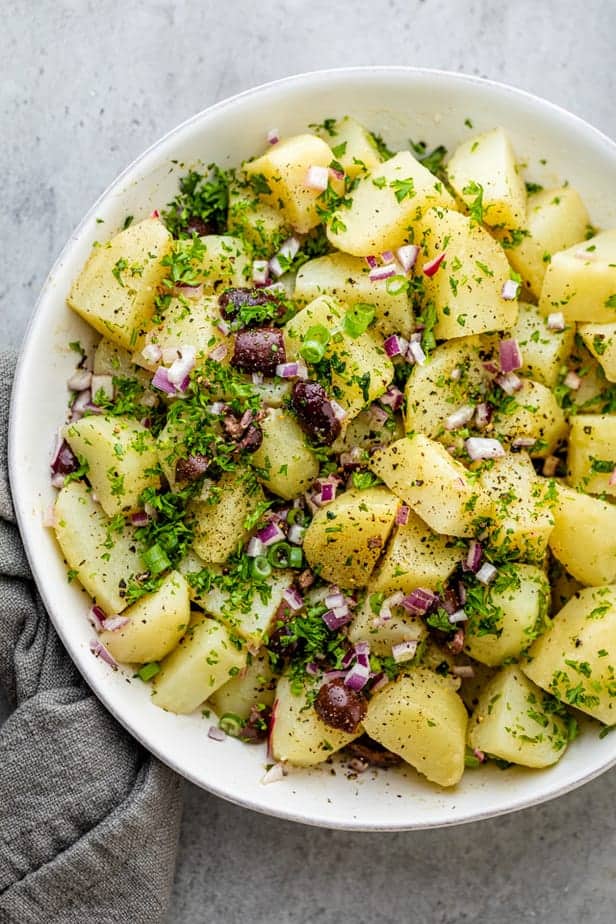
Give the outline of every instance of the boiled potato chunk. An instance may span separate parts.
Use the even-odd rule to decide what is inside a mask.
[[[503,225],[508,228],[518,228],[523,225],[526,214],[526,191],[524,181],[518,172],[513,149],[505,131],[499,127],[466,141],[455,150],[447,166],[448,178],[458,197],[469,207],[476,198],[479,191],[475,187],[480,186],[483,193],[483,222],[489,226]]]
[[[616,323],[610,324],[585,324],[579,325],[578,331],[590,353],[594,356],[602,368],[606,378],[610,382],[616,382]]]
[[[227,235],[206,235],[200,239],[205,250],[198,260],[199,282],[205,295],[220,294],[227,286],[245,286],[251,282],[252,268],[244,245],[238,238]],[[179,242],[176,246],[182,246],[184,242]]]
[[[470,721],[469,730],[469,746],[499,759],[524,766],[536,768],[546,767],[556,763],[562,756],[568,744],[567,723],[551,709],[550,699],[524,675],[518,666],[513,665],[500,670],[483,690]]]
[[[334,156],[343,168],[346,175],[352,178],[361,175],[379,165],[381,160],[374,141],[369,131],[360,123],[348,115],[336,122],[330,130],[325,127],[318,134],[331,145]]]
[[[616,496],[616,485],[611,483],[613,473],[616,468],[616,416],[604,414],[584,414],[572,417],[568,446],[567,467],[567,481],[574,487],[579,488],[589,494],[604,494]]]
[[[299,270],[297,276],[294,297],[297,301],[309,303],[321,295],[329,295],[347,307],[360,303],[373,305],[376,313],[375,326],[385,336],[395,333],[408,337],[414,328],[414,319],[408,295],[406,291],[393,294],[388,291],[387,279],[371,281],[369,277],[370,269],[364,259],[341,253],[334,253],[308,261]]]
[[[525,287],[535,299],[539,298],[547,268],[552,255],[584,240],[589,221],[588,213],[578,192],[572,186],[553,189],[541,190],[527,199],[525,233],[518,236],[505,233],[497,235],[505,248],[511,266],[522,278]]]
[[[245,525],[247,518],[257,510],[264,497],[262,489],[246,479],[246,472],[223,473],[215,486],[206,488],[203,496],[197,498],[190,504],[189,512],[194,518],[194,536],[193,547],[202,559],[208,562],[223,564],[234,550],[248,539],[249,531]]]
[[[602,586],[582,589],[570,600],[554,618],[548,631],[534,643],[529,652],[528,662],[523,668],[530,679],[563,702],[576,708],[609,725],[616,723],[616,586]]]
[[[269,148],[267,152],[257,159],[244,164],[244,170],[248,176],[260,176],[264,178],[271,191],[262,197],[271,205],[282,210],[288,221],[298,233],[306,233],[321,222],[317,207],[317,200],[320,192],[307,186],[307,176],[310,166],[328,167],[334,159],[331,149],[322,139],[310,134],[302,134],[280,141]],[[336,181],[331,184],[336,187]]]
[[[260,200],[247,183],[247,186],[231,186],[229,193],[228,228],[230,232],[242,237],[252,245],[255,257],[270,258],[291,234],[291,227],[284,214],[278,209]]]
[[[382,592],[388,595],[400,590],[406,594],[417,588],[434,590],[445,583],[460,563],[461,553],[452,540],[436,534],[414,512],[410,511],[407,523],[395,528],[386,550],[373,576],[370,587],[375,592]]]
[[[325,580],[347,588],[365,586],[385,545],[394,522],[399,503],[397,497],[384,487],[373,487],[363,490],[350,489],[338,495],[334,500],[316,512],[305,534],[304,541],[304,551],[309,564]]]
[[[545,573],[537,567],[524,564],[516,564],[507,569],[506,574],[498,575],[495,581],[486,589],[484,602],[488,609],[494,613],[494,618],[486,619],[483,612],[474,611],[471,605],[467,608],[468,620],[465,626],[465,650],[476,660],[489,666],[496,666],[508,659],[518,657],[545,628],[549,602],[550,590]]]
[[[209,355],[225,338],[216,325],[222,320],[216,298],[210,296],[195,298],[183,296],[171,301],[165,311],[164,318],[161,324],[148,331],[145,340],[145,345],[155,344],[163,351],[183,348],[187,346],[195,347],[196,353],[196,366],[200,366]],[[147,362],[141,350],[134,355],[134,362],[152,370],[157,367],[158,363]]]
[[[556,385],[561,368],[573,350],[575,334],[574,326],[570,325],[562,331],[550,330],[547,326],[547,320],[536,306],[520,302],[518,318],[510,333],[511,338],[517,340],[524,361],[521,373],[551,389]]]
[[[249,655],[247,664],[237,675],[229,680],[215,692],[208,702],[219,717],[229,713],[245,720],[249,717],[252,707],[265,707],[272,706],[275,696],[276,682],[271,667],[269,655],[265,652],[254,655]]]
[[[351,451],[356,447],[368,451],[382,445],[386,445],[404,435],[404,430],[402,422],[398,417],[389,420],[386,427],[375,418],[372,407],[365,409],[350,421],[337,438],[332,445],[332,451],[337,454]]]
[[[263,482],[270,491],[287,500],[291,500],[305,492],[317,478],[319,471],[319,464],[315,455],[307,445],[305,434],[296,420],[289,412],[280,408],[270,408],[261,423],[263,441],[258,450],[252,454],[251,460]]]
[[[539,304],[543,314],[559,311],[563,312],[568,323],[574,321],[600,323],[612,323],[616,321],[616,229],[599,233],[589,240],[553,254],[546,271]]]
[[[550,482],[536,474],[531,461],[525,453],[516,453],[494,460],[492,464],[483,469],[480,478],[482,489],[491,500],[490,544],[507,552],[517,553],[525,560],[540,561],[544,556],[555,522],[554,508],[556,501]]]
[[[350,207],[341,209],[329,220],[327,233],[330,241],[336,249],[359,257],[395,249],[412,239],[411,227],[426,209],[432,206],[447,206],[455,209],[455,203],[441,182],[407,151],[401,151],[384,163],[375,166],[367,176],[361,178],[352,193]]]
[[[184,441],[188,424],[179,416],[168,416],[166,424],[159,434],[156,441],[156,447],[158,462],[172,490],[182,488],[182,483],[176,484],[176,466],[179,459],[187,456],[187,449]]]
[[[74,481],[62,488],[55,502],[56,537],[69,568],[76,572],[76,577],[93,599],[108,615],[119,613],[126,607],[123,589],[131,577],[144,570],[132,528],[125,526],[119,531],[111,528],[111,522],[100,506],[93,501],[91,492],[83,482]]]
[[[190,603],[188,586],[182,575],[175,571],[166,577],[158,589],[154,592],[146,595],[124,611],[123,615],[129,618],[130,622],[116,630],[102,632],[99,638],[116,660],[126,663],[143,663],[161,660],[174,649],[186,631],[190,620]]]
[[[147,219],[131,225],[106,243],[95,247],[82,271],[73,284],[68,300],[68,305],[105,337],[128,350],[135,347],[154,311],[154,303],[158,288],[168,271],[161,261],[172,250],[172,237],[159,219]]]
[[[443,786],[455,786],[463,775],[467,724],[467,714],[463,702],[445,678],[429,670],[421,668],[401,677],[378,693],[370,700],[364,723],[365,730],[373,739],[400,756],[431,781]]]
[[[152,487],[159,488],[160,478],[152,472],[158,461],[155,442],[149,430],[139,423],[122,417],[107,417],[100,415],[92,415],[67,425],[64,432],[65,438],[76,455],[85,459],[88,464],[88,478],[104,511],[110,516],[120,513],[127,515],[140,509],[139,499],[144,489]]]
[[[274,707],[270,743],[272,754],[275,760],[289,763],[296,766],[311,766],[321,763],[359,736],[362,732],[348,733],[331,727],[323,722],[313,707],[308,705],[306,694],[297,695],[293,692],[290,679],[284,675],[278,682]]]
[[[407,431],[418,431],[433,439],[445,436],[449,442],[452,434],[444,429],[447,418],[459,408],[468,403],[468,393],[478,392],[487,377],[482,361],[492,358],[491,351],[487,350],[479,337],[464,337],[441,344],[431,353],[429,362],[412,367],[405,389],[405,423]]]
[[[422,235],[422,253],[419,258],[421,268],[444,252],[445,256],[440,266],[432,276],[424,276],[424,296],[426,304],[433,303],[438,315],[433,334],[439,339],[450,339],[509,328],[515,323],[518,311],[517,301],[502,298],[502,288],[510,276],[510,268],[503,250],[485,229],[460,213],[450,210],[433,208],[426,213],[421,221]]]
[[[550,548],[555,557],[562,563],[571,575],[586,586],[616,583],[616,507],[606,502],[558,484],[556,505],[554,509],[554,528],[549,539]]]
[[[224,627],[214,620],[195,613],[187,631],[175,649],[162,662],[160,671],[154,678],[152,696],[155,705],[168,711],[180,714],[188,714],[192,712],[232,677],[236,676],[245,666],[247,655]]]
[[[374,453],[370,461],[370,467],[399,498],[406,502],[435,532],[451,536],[468,536],[474,534],[477,518],[481,518],[488,508],[488,500],[469,477],[466,469],[449,454],[441,444],[419,433],[408,436]]]
[[[93,359],[93,375],[111,375],[119,378],[136,379],[146,388],[150,383],[152,377],[144,370],[134,368],[132,353],[107,339],[103,337],[96,346]]]
[[[530,379],[525,379],[521,389],[514,394],[513,399],[495,413],[493,420],[495,434],[505,440],[513,442],[518,439],[535,439],[535,444],[527,450],[533,457],[544,458],[552,454],[560,442],[566,437],[568,428],[564,414],[551,389]]]
[[[392,646],[396,644],[409,641],[418,643],[427,637],[427,627],[421,619],[410,614],[400,606],[392,607],[391,618],[385,621],[379,620],[378,613],[373,610],[370,598],[374,586],[370,584],[365,598],[348,627],[348,637],[351,642],[367,641],[370,645],[370,650],[374,654],[386,657],[392,655]]]

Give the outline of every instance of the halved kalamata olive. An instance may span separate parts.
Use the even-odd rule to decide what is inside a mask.
[[[177,460],[175,471],[176,479],[183,482],[192,482],[197,480],[205,474],[209,466],[209,459],[205,456],[201,454],[192,454],[185,458]]]
[[[367,735],[363,735],[362,737],[350,743],[345,750],[356,758],[359,758],[370,765],[382,768],[394,766],[400,763],[402,759],[397,755],[386,749]]]
[[[337,678],[323,684],[315,700],[314,705],[316,711],[325,724],[337,729],[351,733],[355,731],[365,716],[367,709],[367,702],[364,696],[345,685],[344,678]]]
[[[240,309],[244,307],[254,307],[270,305],[275,309],[275,317],[282,319],[286,312],[285,306],[280,303],[276,293],[270,292],[258,288],[232,287],[227,289],[217,298],[223,316],[228,320],[234,320]],[[247,322],[246,326],[259,323],[258,317],[252,322]]]
[[[263,434],[261,428],[253,424],[250,424],[244,435],[239,441],[237,445],[238,449],[250,453],[256,452],[260,447],[263,441]]]
[[[235,335],[234,352],[231,361],[232,365],[247,373],[260,372],[266,375],[274,376],[276,370],[276,366],[285,362],[286,356],[282,330],[275,328],[265,328],[260,328],[240,331]]]
[[[210,223],[197,216],[191,216],[188,220],[185,231],[189,234],[195,233],[200,237],[207,236],[216,233],[216,229],[213,224]]]
[[[331,445],[341,432],[341,424],[335,414],[330,401],[324,389],[319,383],[311,381],[297,381],[294,386],[291,399],[291,403],[301,425],[308,435],[317,442]]]
[[[266,739],[268,735],[271,716],[271,707],[260,708],[254,705],[250,708],[250,713],[243,726],[239,734],[239,739],[246,743],[258,743]]]
[[[79,467],[79,462],[66,441],[63,441],[53,460],[51,466],[52,474],[66,475],[75,472]]]

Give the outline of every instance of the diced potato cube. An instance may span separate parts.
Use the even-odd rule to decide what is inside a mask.
[[[272,706],[275,696],[276,683],[270,662],[270,658],[264,648],[264,653],[249,655],[247,665],[234,677],[218,688],[208,702],[220,718],[227,713],[237,716],[244,721],[248,718],[253,707],[265,707]]]
[[[347,307],[362,303],[374,306],[376,313],[375,327],[385,336],[395,333],[408,337],[414,328],[414,318],[407,291],[397,292],[395,286],[390,293],[387,279],[370,281],[369,275],[370,269],[364,259],[341,253],[334,253],[308,261],[298,270],[294,296],[297,301],[308,303],[322,295],[329,295]]]
[[[468,140],[456,148],[447,166],[448,178],[457,195],[469,206],[475,201],[478,194],[482,192],[483,222],[489,226],[503,225],[508,228],[518,228],[523,225],[526,214],[526,191],[524,181],[518,172],[513,149],[505,131],[499,127]]]
[[[198,262],[198,271],[199,281],[204,295],[219,294],[226,288],[230,286],[245,286],[251,282],[252,276],[252,268],[244,245],[238,238],[228,235],[208,235],[201,238],[201,242],[204,247],[204,251]]]
[[[379,446],[387,445],[397,439],[401,438],[404,434],[403,422],[397,417],[389,420],[386,427],[376,418],[371,407],[363,410],[349,422],[332,445],[332,451],[337,454],[351,451],[355,447],[369,451]]]
[[[572,417],[568,448],[567,465],[568,469],[567,478],[569,484],[589,494],[604,494],[616,496],[616,484],[611,483],[613,474],[616,468],[616,416],[606,415],[584,414]]]
[[[162,350],[178,349],[188,346],[194,347],[196,351],[196,366],[200,366],[209,355],[225,338],[217,326],[221,319],[216,297],[200,297],[196,299],[183,296],[172,300],[166,309],[162,323],[148,331],[145,340],[145,345],[154,344]],[[140,365],[153,370],[157,367],[158,363],[148,362],[141,350],[134,354],[133,361]]]
[[[206,487],[203,495],[192,501],[189,507],[189,514],[193,516],[195,535],[192,547],[204,561],[223,564],[234,551],[248,539],[249,531],[245,526],[246,519],[257,510],[264,497],[262,490],[247,480],[246,472],[224,473],[216,485]]]
[[[502,298],[502,288],[510,276],[510,268],[503,250],[484,228],[458,212],[433,208],[426,213],[421,221],[422,234],[421,238],[422,250],[418,262],[421,269],[444,252],[445,257],[436,271],[430,277],[423,275],[425,304],[433,303],[438,318],[433,332],[438,339],[450,339],[510,328],[516,321],[518,310],[517,301]]]
[[[562,757],[568,742],[567,724],[552,708],[549,698],[536,686],[528,680],[517,666],[512,665],[501,670],[485,687],[471,718],[469,728],[469,746],[499,759],[529,767],[539,768],[552,765]]]
[[[574,326],[568,325],[563,331],[551,330],[547,327],[547,320],[536,306],[520,302],[517,321],[510,331],[510,336],[518,342],[522,354],[523,362],[522,373],[532,379],[550,388],[556,386],[561,368],[573,350],[575,334]]]
[[[103,337],[99,342],[95,350],[93,360],[93,375],[109,375],[121,378],[136,379],[146,388],[149,384],[152,377],[143,370],[135,368],[133,358],[130,352],[122,347]]]
[[[589,221],[588,213],[578,192],[570,186],[555,189],[541,190],[527,199],[526,222],[523,233],[518,235],[510,234],[506,231],[499,233],[498,238],[506,249],[507,256],[512,267],[522,278],[525,287],[537,300],[540,295],[545,274],[552,255],[584,240]]]
[[[237,675],[246,663],[246,653],[231,637],[228,631],[216,621],[195,613],[188,630],[174,650],[162,662],[160,672],[154,677],[152,699],[155,705],[168,711],[180,714],[188,714],[192,712],[232,677]]]
[[[573,321],[600,323],[612,323],[616,321],[616,229],[599,233],[589,240],[553,254],[546,271],[539,304],[543,314],[562,311],[568,324]]]
[[[334,500],[316,512],[305,534],[304,541],[304,552],[311,567],[316,570],[324,580],[339,584],[343,588],[361,587],[367,583],[391,531],[399,503],[395,495],[383,487],[373,487],[363,490],[349,489],[338,495]]]
[[[73,284],[68,300],[68,305],[105,337],[127,349],[132,349],[137,345],[147,323],[154,312],[154,303],[158,288],[168,271],[161,261],[172,250],[172,238],[162,222],[157,219],[147,219],[131,225],[107,243],[95,247],[82,271]]]
[[[564,565],[571,575],[586,586],[616,583],[616,506],[558,484],[557,501],[554,511],[555,524],[549,540],[550,549],[556,558]]]
[[[307,175],[310,167],[328,167],[334,158],[331,149],[322,139],[310,134],[302,134],[283,140],[272,146],[259,158],[243,165],[247,176],[263,176],[271,192],[263,195],[263,199],[271,205],[281,209],[289,222],[298,233],[306,233],[321,222],[317,207],[320,191],[309,187],[307,183]],[[336,182],[332,182],[332,186],[336,186]]]
[[[529,440],[534,438],[535,442],[528,450],[533,457],[544,458],[552,454],[559,444],[567,435],[568,427],[564,414],[551,389],[530,379],[525,379],[521,389],[514,394],[513,399],[496,411],[493,420],[495,435],[512,443],[519,439]]]
[[[443,786],[455,786],[463,776],[467,722],[467,714],[463,703],[446,678],[421,667],[401,677],[371,698],[363,727],[373,739],[400,756],[431,781]]]
[[[374,141],[369,131],[360,123],[350,116],[346,116],[336,122],[330,130],[326,127],[319,131],[319,135],[331,146],[333,155],[349,177],[354,178],[378,166],[381,160]]]
[[[616,382],[616,323],[609,324],[583,324],[578,326],[578,331],[590,353],[594,356],[602,368],[606,378],[610,382]]]
[[[140,506],[139,499],[144,489],[159,486],[160,478],[152,472],[158,461],[154,439],[148,429],[139,423],[122,417],[107,417],[100,415],[90,415],[65,426],[64,435],[74,453],[88,462],[88,478],[104,511],[110,516],[119,513],[126,515],[137,511]]]
[[[284,761],[296,766],[310,766],[319,764],[326,760],[334,753],[347,745],[361,734],[361,729],[354,733],[348,733],[325,724],[312,706],[308,705],[306,693],[297,695],[293,692],[290,679],[284,675],[278,682],[275,700],[270,741],[270,747],[275,761]]]
[[[291,500],[306,491],[317,478],[319,471],[319,464],[315,455],[307,444],[305,434],[296,420],[289,412],[280,408],[275,409],[271,408],[260,424],[264,439],[258,450],[252,454],[251,462],[258,470],[259,477],[270,491],[287,500]]]
[[[385,621],[380,620],[377,612],[373,611],[370,598],[373,586],[371,585],[364,601],[358,609],[352,621],[348,627],[348,637],[352,643],[363,641],[369,642],[371,653],[386,657],[392,657],[392,646],[404,642],[420,642],[427,637],[427,628],[425,622],[418,618],[413,616],[400,607],[393,608],[391,618]]]
[[[455,208],[454,201],[441,182],[407,151],[401,151],[384,163],[375,166],[367,176],[361,178],[352,193],[350,207],[339,209],[329,221],[327,233],[330,241],[338,250],[357,256],[364,256],[395,249],[412,239],[411,227],[429,206],[445,206]]]
[[[126,606],[125,588],[130,578],[144,569],[138,550],[133,529],[126,525],[120,530],[112,529],[110,520],[105,514],[101,506],[93,501],[91,492],[84,482],[74,481],[62,488],[55,502],[56,537],[68,565],[84,588],[108,615],[120,613]]]
[[[610,585],[581,589],[554,618],[548,631],[535,642],[529,652],[528,663],[523,665],[524,672],[537,684],[565,703],[576,708],[609,725],[616,723],[616,588]]]
[[[524,560],[541,561],[545,553],[548,541],[554,528],[555,516],[554,509],[556,504],[555,489],[548,480],[537,475],[529,458],[524,452],[494,460],[492,465],[484,468],[480,476],[481,488],[491,500],[491,511],[490,544],[507,552],[517,552]]]
[[[371,581],[371,589],[376,592],[382,592],[388,595],[400,590],[406,594],[417,588],[436,590],[439,585],[444,585],[461,561],[462,554],[453,541],[435,533],[414,512],[410,511],[406,525],[395,527],[392,537]]]
[[[146,595],[124,611],[123,615],[129,618],[129,622],[118,629],[105,631],[99,637],[115,659],[125,663],[142,663],[160,660],[173,650],[187,630],[190,619],[190,601],[187,583],[181,574],[175,571],[166,577],[158,589],[154,592]]]
[[[408,436],[374,453],[370,461],[370,467],[398,497],[404,501],[436,532],[451,536],[470,536],[476,529],[476,521],[484,515],[490,504],[476,483],[471,480],[466,469],[447,452],[443,446],[419,433]]]
[[[550,589],[545,573],[534,565],[516,564],[500,573],[494,582],[485,589],[481,607],[475,609],[472,604],[465,607],[469,618],[465,626],[465,649],[472,658],[489,666],[496,666],[511,658],[517,658],[546,627],[550,593]],[[486,618],[486,609],[494,618]]]

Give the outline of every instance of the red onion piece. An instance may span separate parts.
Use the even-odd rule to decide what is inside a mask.
[[[219,320],[216,325],[217,328],[225,337],[229,335],[230,331],[230,327],[228,323],[224,320]]]
[[[115,670],[119,669],[117,663],[105,646],[97,640],[92,640],[90,643],[90,650],[94,656],[99,658]]]
[[[113,632],[117,631],[130,622],[130,618],[126,616],[118,615],[104,619],[102,625],[104,630]]]
[[[460,408],[447,417],[444,425],[447,430],[451,431],[459,429],[463,427],[472,420],[476,410],[471,405],[467,405]]]
[[[372,281],[384,280],[396,275],[396,266],[393,264],[389,264],[382,266],[377,266],[371,269],[369,273],[369,279]]]
[[[396,515],[395,520],[397,525],[407,525],[409,518],[410,513],[410,509],[407,505],[403,504],[398,508]]]
[[[367,255],[365,259],[369,267],[372,269],[378,266],[378,262],[376,256],[372,255]]]
[[[278,252],[269,262],[270,269],[274,276],[279,277],[283,275],[286,270],[281,264],[279,258],[283,256],[285,264],[294,259],[301,246],[299,241],[296,237],[292,236],[283,243]]]
[[[477,748],[473,748],[473,754],[480,763],[482,763],[486,762],[486,756],[484,752]]]
[[[190,344],[179,347],[180,356],[173,363],[167,371],[169,382],[177,387],[181,386],[185,379],[194,368],[196,359],[196,348]]]
[[[408,640],[392,645],[392,657],[396,663],[401,663],[414,659],[419,644],[417,640]]]
[[[221,742],[225,740],[227,736],[223,730],[217,726],[211,725],[208,730],[208,738],[218,742]]]
[[[475,423],[478,429],[482,429],[490,424],[492,417],[492,407],[488,402],[483,402],[476,406],[475,417]]]
[[[548,329],[556,332],[563,331],[566,326],[565,318],[563,312],[553,312],[548,315],[547,320],[547,327]]]
[[[276,366],[275,375],[281,378],[299,378],[305,380],[308,378],[308,371],[306,365],[300,361],[294,361],[292,362],[283,363]]]
[[[345,685],[356,692],[360,692],[370,679],[370,668],[358,662],[357,662],[351,667],[344,680]]]
[[[132,514],[130,518],[132,525],[136,527],[142,527],[147,525],[150,521],[150,517],[145,510],[141,510],[143,511],[138,511]]]
[[[404,397],[402,391],[394,385],[391,385],[383,395],[378,399],[381,404],[392,409],[394,411],[399,410],[404,401]]]
[[[55,488],[60,489],[64,486],[65,476],[59,473],[52,475],[51,480],[51,485]]]
[[[151,343],[146,345],[142,351],[142,355],[146,362],[153,365],[158,364],[162,358],[162,351],[159,345]]]
[[[482,546],[477,540],[473,539],[470,543],[466,559],[462,569],[475,573],[478,571],[481,563],[482,555]]]
[[[408,611],[414,615],[425,615],[437,600],[437,595],[432,591],[421,588],[417,588],[401,601],[401,605]]]
[[[502,340],[499,345],[499,361],[501,371],[506,373],[516,371],[522,368],[523,364],[522,354],[516,339],[509,339],[507,340]]]
[[[67,441],[60,437],[53,456],[50,466],[52,474],[64,476],[77,470],[79,466],[78,461]]]
[[[452,668],[452,673],[453,675],[462,679],[472,679],[474,676],[474,670],[472,665],[457,665]]]
[[[452,614],[448,618],[450,624],[454,625],[468,620],[468,617],[463,608],[458,610]]]
[[[407,273],[415,264],[419,251],[419,246],[409,244],[401,247],[396,250],[396,256],[404,272]]]
[[[246,550],[246,554],[248,557],[255,558],[263,554],[265,546],[261,540],[258,537],[254,536],[249,540]]]
[[[465,445],[468,455],[473,461],[487,459],[492,459],[504,457],[506,453],[503,447],[499,441],[495,439],[476,437],[471,437],[465,440]]]
[[[92,374],[88,369],[78,368],[72,374],[67,381],[67,386],[69,390],[80,392],[89,388],[92,380]]]
[[[283,531],[274,521],[270,521],[266,526],[257,533],[257,537],[265,547],[269,546],[286,538]]]
[[[504,300],[515,300],[518,296],[520,285],[518,281],[511,279],[507,279],[503,285],[501,291],[501,295]]]
[[[409,342],[404,338],[399,335],[392,335],[384,341],[384,348],[387,355],[391,358],[401,355],[405,355],[409,346]]]
[[[209,359],[215,362],[222,362],[225,358],[227,354],[228,350],[226,343],[221,343],[209,352]]]
[[[423,271],[424,275],[431,277],[435,275],[444,260],[446,255],[446,251],[443,251],[431,260],[425,263],[423,267]]]
[[[329,403],[335,418],[340,422],[344,422],[348,416],[346,410],[339,404],[334,399],[330,399]]]
[[[304,600],[300,593],[292,586],[290,586],[283,592],[282,596],[285,601],[293,611],[300,610],[304,605]]]
[[[174,287],[174,294],[179,297],[188,298],[200,298],[203,293],[203,285],[199,284],[193,286],[180,283]]]
[[[419,366],[423,366],[426,361],[426,355],[419,341],[411,340],[408,350],[408,356],[409,360],[416,362]]]
[[[345,598],[341,591],[336,587],[332,587],[324,599],[325,605],[330,609],[346,606]]]
[[[377,676],[371,688],[371,693],[375,694],[381,690],[390,683],[389,679],[387,674],[383,673]]]
[[[158,209],[154,209],[151,213],[149,217],[152,219],[157,219],[160,217],[160,213]]]
[[[389,264],[394,262],[395,258],[394,254],[391,250],[387,250],[383,252],[382,251],[381,255],[381,260],[383,264]]]
[[[324,166],[313,165],[308,167],[305,180],[305,184],[308,188],[322,192],[326,190],[329,182],[329,172],[328,167]]]
[[[176,387],[169,381],[168,370],[163,366],[159,366],[155,373],[151,383],[153,387],[170,395],[176,395]]]
[[[574,370],[570,370],[567,374],[563,381],[564,385],[572,390],[578,390],[582,383],[582,379]]]
[[[280,139],[279,130],[276,128],[271,128],[267,133],[266,138],[267,142],[272,145],[276,144]]]
[[[386,410],[382,407],[375,403],[373,403],[370,407],[369,413],[370,417],[374,422],[377,427],[381,427],[389,421],[389,416]]]
[[[288,540],[291,544],[300,546],[303,544],[306,528],[294,522],[289,529],[287,537]]]
[[[511,447],[514,450],[529,449],[535,446],[536,442],[537,442],[535,438],[527,437],[518,437],[512,442]]]
[[[483,564],[476,574],[476,577],[479,582],[486,585],[492,582],[495,578],[497,574],[497,570],[490,562],[485,562]]]
[[[113,383],[113,377],[110,375],[92,375],[91,382],[91,392],[93,400],[101,390],[109,400],[113,400],[115,389]]]
[[[261,781],[262,785],[266,785],[281,781],[285,778],[285,770],[283,764],[279,763],[276,763],[266,771]]]
[[[103,632],[103,625],[107,617],[103,609],[97,605],[93,605],[88,612],[88,619],[97,632]]]
[[[267,285],[269,278],[269,264],[267,260],[254,260],[252,264],[252,279],[255,285]]]
[[[508,395],[512,395],[521,390],[523,386],[523,381],[513,372],[507,372],[509,373],[502,374],[496,377],[496,382],[503,391]]]
[[[347,607],[344,606],[326,611],[322,616],[323,621],[330,631],[336,631],[341,628],[352,620],[352,615]]]

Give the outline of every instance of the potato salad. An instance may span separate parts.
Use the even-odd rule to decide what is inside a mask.
[[[83,609],[93,625],[91,651],[114,669],[125,664],[132,683],[150,685],[152,704],[175,714],[203,713],[205,734],[217,741],[267,742],[266,782],[282,778],[289,767],[318,765],[340,750],[350,774],[404,762],[438,786],[455,787],[466,769],[492,762],[544,769],[561,759],[585,715],[610,728],[616,721],[616,230],[594,229],[579,193],[567,183],[548,190],[529,180],[501,127],[477,134],[467,119],[466,140],[452,153],[414,141],[396,151],[352,117],[326,120],[293,137],[264,132],[262,151],[236,169],[187,167],[174,200],[146,217],[127,216],[122,228],[96,242],[67,302],[101,337],[91,349],[72,342],[76,367],[68,382],[71,401],[50,466],[57,497],[48,517],[73,580],[89,595]]]

